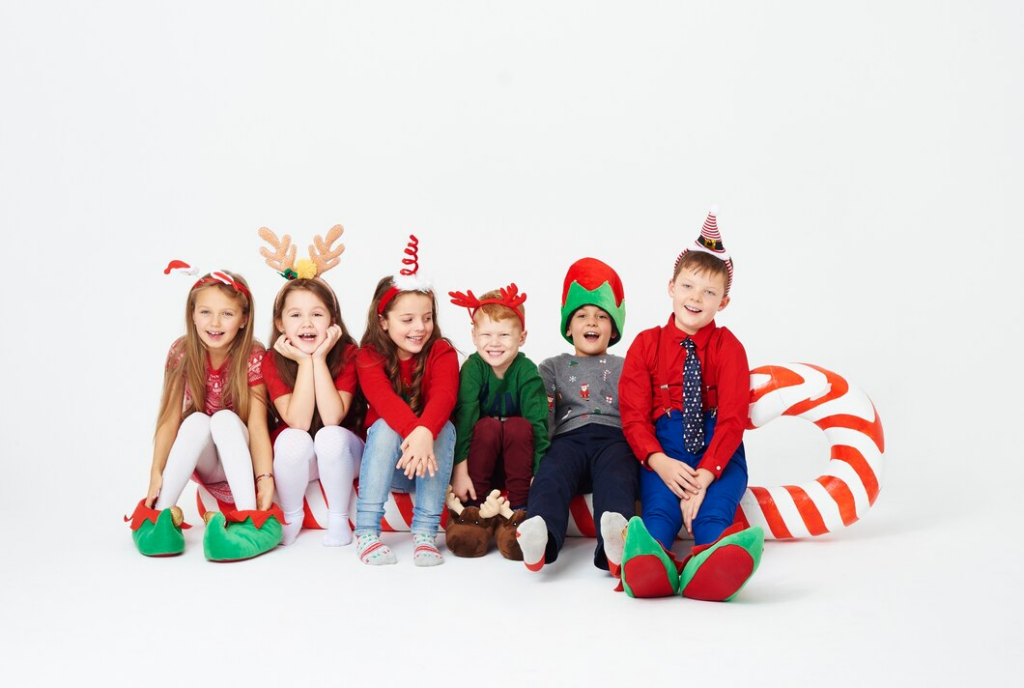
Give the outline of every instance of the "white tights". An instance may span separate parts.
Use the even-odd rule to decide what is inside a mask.
[[[284,526],[283,545],[292,544],[299,533],[304,518],[303,499],[310,482],[319,478],[328,504],[328,526],[324,541],[324,546],[341,546],[351,543],[351,530],[348,519],[350,503],[353,491],[353,481],[358,472],[364,444],[353,432],[338,426],[327,426],[320,429],[312,439],[307,431],[289,428],[281,432],[274,444],[274,475],[278,497],[288,525]]]
[[[236,510],[255,510],[256,506],[253,466],[248,443],[248,429],[233,411],[221,410],[210,416],[197,412],[190,415],[181,423],[162,475],[163,485],[153,508],[160,510],[175,506],[194,471],[205,484],[227,481],[234,498]]]

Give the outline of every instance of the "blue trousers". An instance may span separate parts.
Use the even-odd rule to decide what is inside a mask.
[[[546,563],[554,563],[564,543],[569,517],[569,502],[575,495],[593,492],[593,516],[597,532],[597,542],[594,558],[594,565],[604,570],[609,569],[599,527],[601,515],[606,511],[619,512],[628,519],[635,514],[639,464],[623,435],[621,428],[591,423],[555,437],[540,464],[530,490],[527,511],[530,517],[541,516],[547,525],[548,541],[545,556]]]
[[[741,443],[719,478],[711,483],[692,526],[695,545],[712,543],[733,523],[738,505],[746,489],[748,478],[744,447]],[[651,535],[667,549],[671,547],[683,524],[679,498],[668,488],[655,471],[641,470],[640,487],[644,523]],[[686,450],[683,438],[683,413],[674,411],[671,417],[663,415],[655,423],[656,435],[665,453],[671,458],[684,462],[693,468],[697,467],[705,450],[695,455]],[[717,421],[711,412],[704,412],[705,447],[710,443]]]

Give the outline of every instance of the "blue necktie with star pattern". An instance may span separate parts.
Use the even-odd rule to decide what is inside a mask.
[[[690,339],[686,339],[682,343],[687,353],[684,364],[683,377],[683,401],[684,443],[686,450],[695,455],[704,449],[704,441],[702,403],[702,385],[701,364],[696,354],[695,343]]]

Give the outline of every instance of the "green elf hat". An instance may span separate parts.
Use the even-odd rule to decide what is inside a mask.
[[[594,258],[586,257],[573,263],[565,276],[561,301],[561,335],[571,344],[573,339],[567,333],[569,319],[575,311],[584,306],[591,305],[596,306],[608,313],[613,322],[615,331],[608,346],[613,345],[621,339],[624,330],[625,314],[624,292],[620,277],[612,268],[603,262]]]

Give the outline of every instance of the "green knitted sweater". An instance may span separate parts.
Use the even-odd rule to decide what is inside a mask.
[[[548,402],[543,382],[535,364],[520,352],[510,365],[501,379],[496,377],[491,367],[476,353],[469,356],[461,369],[458,398],[452,418],[457,435],[454,461],[459,463],[467,459],[474,426],[481,417],[506,417],[521,416],[530,422],[534,430],[534,472],[550,444],[548,433]]]

